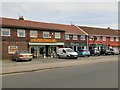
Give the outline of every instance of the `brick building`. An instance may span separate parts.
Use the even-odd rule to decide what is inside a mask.
[[[46,56],[50,56],[51,52],[53,52],[59,47],[63,47],[64,45],[64,37],[65,31],[60,29],[52,28],[54,26],[50,26],[53,24],[38,22],[26,20],[5,18],[0,18],[1,24],[0,22],[1,30],[0,34],[2,37],[2,59],[11,59],[13,53],[17,50],[28,50],[32,53],[38,57],[43,56],[44,52]]]
[[[47,23],[32,21],[28,20],[24,20],[23,16],[22,18],[17,19],[5,18],[0,18],[1,24],[0,22],[1,30],[0,34],[2,37],[2,59],[11,59],[13,53],[17,50],[27,50],[32,53],[33,53],[34,56],[38,57],[42,57],[45,55],[46,57],[50,57],[51,55],[51,54],[55,53],[57,48],[64,47],[68,47],[72,48],[76,51],[81,48],[86,48],[87,43],[86,39],[86,35],[81,29],[76,26],[72,25],[57,24],[51,23]]]
[[[119,30],[115,30],[108,28],[104,29],[106,28],[100,28],[92,27],[80,26],[78,27],[85,31],[88,35],[88,43],[89,49],[96,48],[100,49],[103,48],[116,48],[120,50],[120,36],[118,32],[119,32]]]
[[[78,51],[80,49],[86,49],[99,48],[97,49],[106,48],[116,48],[120,50],[120,41],[119,30],[113,30],[109,28],[107,29],[91,27],[80,26],[70,25],[58,24],[52,23],[36,22],[38,21],[24,20],[23,16],[18,19],[6,18],[0,18],[0,24],[1,28],[0,35],[2,43],[2,45],[0,48],[2,55],[2,59],[11,59],[13,53],[17,50],[27,50],[32,53],[33,53],[34,56],[39,57],[44,57],[42,56],[49,57],[55,54],[57,48],[64,47],[68,47],[72,48],[76,51]]]

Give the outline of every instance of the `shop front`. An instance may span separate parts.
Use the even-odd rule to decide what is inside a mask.
[[[63,47],[64,46],[64,42],[57,42],[57,40],[53,39],[40,39],[36,38],[38,39],[30,39],[29,46],[29,50],[34,56],[34,58],[42,57],[46,58],[47,57],[56,57],[56,52],[57,48]]]
[[[118,49],[120,52],[120,43],[114,43],[116,44],[111,43],[110,46],[111,48]]]
[[[73,42],[75,43],[67,42],[69,43],[65,43],[65,47],[74,49],[74,51],[77,51],[81,49],[87,49],[87,44],[83,42],[84,43],[80,42],[79,43],[77,42]]]
[[[99,50],[103,49],[107,49],[109,46],[106,44],[90,44],[89,46],[89,50],[95,49],[95,48]]]

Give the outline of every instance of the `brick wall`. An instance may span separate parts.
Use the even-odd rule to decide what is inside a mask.
[[[12,58],[12,54],[9,54],[8,51],[8,46],[17,46],[18,48],[18,50],[28,50],[28,43],[26,42],[13,42],[3,41],[2,44],[2,59],[11,59]]]
[[[30,31],[28,28],[26,31],[26,37],[17,37],[17,28],[10,28],[10,34],[12,35],[8,36],[2,36],[2,51],[1,49],[2,53],[2,59],[11,59],[12,55],[13,54],[9,54],[8,51],[8,46],[18,46],[18,50],[28,50],[29,48],[28,43],[31,37],[30,36]],[[61,38],[60,39],[56,39],[58,43],[59,42],[64,42],[64,36],[65,32],[61,32]],[[43,30],[37,30],[38,32],[38,38],[43,38]],[[50,36],[53,38],[54,38],[55,32],[56,31],[48,31],[50,32]],[[54,33],[53,35],[51,34]],[[24,28],[23,30],[25,30]]]

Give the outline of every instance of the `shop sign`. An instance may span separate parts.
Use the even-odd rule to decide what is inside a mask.
[[[8,53],[10,54],[14,54],[18,49],[18,47],[16,46],[8,46]]]
[[[50,43],[54,42],[52,43],[57,42],[55,39],[44,39],[36,38],[32,38],[31,37],[30,42],[38,42],[36,43],[40,42],[40,43],[44,42],[49,43],[50,41]]]
[[[79,43],[71,43],[71,45],[75,46],[79,46]]]

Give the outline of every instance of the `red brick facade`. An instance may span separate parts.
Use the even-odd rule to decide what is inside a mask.
[[[9,29],[10,29],[10,36],[2,36],[2,51],[1,49],[2,53],[2,59],[11,59],[12,58],[12,54],[9,54],[8,49],[9,46],[17,46],[19,51],[24,50],[28,50],[29,52],[29,47],[30,37],[31,39],[30,34],[30,29],[22,29],[25,30],[26,36],[24,37],[18,37],[17,34],[17,30],[19,29],[15,28],[10,28],[6,27]],[[58,43],[59,42],[63,42],[64,44],[64,36],[65,32],[63,30],[62,32],[60,31],[49,31],[48,29],[49,35],[52,37],[49,39],[54,39],[55,37],[55,32],[60,32],[61,33],[61,38],[60,39],[56,39]],[[47,31],[45,30],[36,30],[38,34],[38,37],[36,38],[43,38],[43,31]]]

